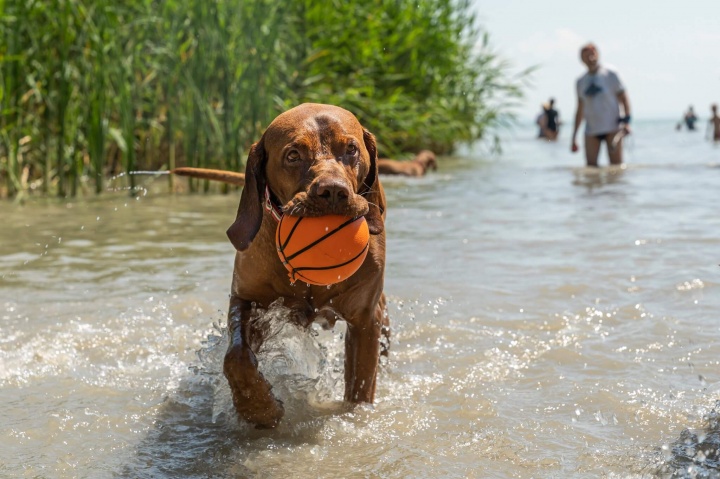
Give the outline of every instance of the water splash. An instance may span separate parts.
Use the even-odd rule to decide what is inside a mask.
[[[720,478],[720,401],[716,401],[714,408],[709,412],[705,418],[706,425],[704,429],[699,431],[693,431],[686,429],[682,431],[679,438],[671,444],[665,445],[660,450],[664,461],[658,469],[658,474],[664,474],[664,477],[690,479],[713,479]]]
[[[290,321],[293,312],[283,305],[283,301],[279,298],[267,310],[256,308],[253,319],[269,334],[257,354],[260,370],[273,387],[273,392],[284,404],[286,412],[284,423],[297,423],[342,407],[343,385],[343,363],[342,340],[344,332],[338,331],[332,332],[324,331],[315,325],[306,330]],[[192,368],[210,381],[214,388],[213,422],[235,416],[230,391],[222,372],[222,362],[228,345],[226,328],[215,325],[215,331],[208,335],[203,347],[198,353],[199,363]]]
[[[132,171],[128,172],[122,172],[109,178],[106,182],[105,191],[114,192],[128,191],[132,196],[148,196],[148,187],[142,185],[130,185],[116,186],[117,183],[123,181],[126,177],[133,176],[151,176],[153,180],[159,176],[166,176],[171,173],[168,171]]]

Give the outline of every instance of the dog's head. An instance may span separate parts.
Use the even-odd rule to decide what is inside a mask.
[[[421,150],[417,155],[416,159],[423,167],[425,172],[429,169],[436,171],[437,169],[437,162],[435,154],[429,150]]]
[[[238,251],[246,249],[261,227],[266,187],[275,202],[279,203],[284,214],[296,216],[322,216],[330,214],[348,216],[365,216],[371,233],[378,234],[384,230],[384,198],[378,178],[376,142],[374,136],[362,127],[356,117],[348,111],[335,106],[318,104],[303,104],[278,116],[269,126],[260,140],[251,147],[246,166],[246,183],[243,190],[236,220],[228,230],[228,236]]]

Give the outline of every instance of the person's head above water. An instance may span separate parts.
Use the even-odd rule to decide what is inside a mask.
[[[711,110],[714,115],[718,114],[717,113],[717,111],[718,107],[717,104],[712,104],[711,106]]]
[[[598,69],[599,63],[599,53],[596,45],[592,43],[588,43],[581,48],[580,55],[581,60],[588,68],[592,72]]]

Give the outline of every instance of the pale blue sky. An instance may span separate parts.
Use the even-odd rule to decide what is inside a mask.
[[[492,47],[518,69],[538,64],[525,104],[519,112],[521,119],[533,118],[540,110],[540,104],[553,96],[565,122],[570,123],[574,115],[575,101],[574,85],[576,78],[586,71],[579,59],[579,47],[590,40],[599,47],[601,62],[615,66],[629,93],[634,118],[680,118],[689,105],[693,105],[697,114],[703,119],[709,117],[709,103],[720,102],[720,0],[687,0],[683,1],[647,0],[600,0],[592,2],[580,0],[474,0],[481,24],[490,34]]]

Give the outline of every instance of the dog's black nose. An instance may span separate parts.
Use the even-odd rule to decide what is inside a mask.
[[[317,184],[317,196],[324,199],[333,205],[335,205],[345,201],[350,197],[350,189],[344,183],[334,179],[320,179]]]

